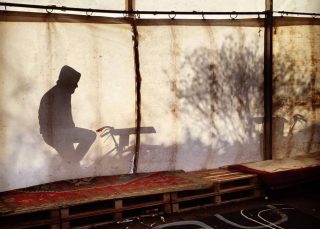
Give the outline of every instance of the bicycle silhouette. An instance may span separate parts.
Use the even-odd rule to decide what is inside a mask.
[[[114,143],[114,147],[107,153],[110,153],[116,150],[117,153],[123,153],[128,152],[128,151],[133,153],[133,158],[132,156],[130,169],[131,173],[133,170],[133,166],[134,162],[135,152],[134,152],[136,148],[135,144],[130,145],[130,135],[145,134],[149,134],[156,133],[154,127],[140,127],[139,132],[136,127],[131,128],[127,128],[115,129],[114,127],[110,126],[104,126],[96,130],[100,135],[101,139],[105,137],[105,141],[106,141],[110,138],[111,138],[113,143]],[[117,141],[115,136],[119,136],[119,142]]]

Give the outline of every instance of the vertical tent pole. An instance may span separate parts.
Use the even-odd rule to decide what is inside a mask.
[[[134,11],[135,7],[135,0],[126,0],[125,5],[126,3],[126,9],[124,10],[130,11]],[[130,14],[128,15],[132,17],[133,15],[134,14]]]
[[[136,98],[136,138],[134,155],[133,168],[133,174],[137,173],[140,147],[140,140],[141,118],[141,77],[140,70],[139,49],[138,50],[139,42],[139,36],[137,28],[135,21],[135,16],[133,13],[129,14],[130,20],[132,28],[133,38],[133,48],[134,56],[135,72],[135,76]],[[126,0],[126,7],[128,11],[134,11],[135,5],[135,0]]]
[[[273,28],[273,0],[265,0],[266,13],[265,22],[264,46],[264,115],[264,142],[263,147],[264,159],[272,159],[272,102],[273,88],[272,83],[273,79],[272,72],[273,74],[272,65],[272,50]]]

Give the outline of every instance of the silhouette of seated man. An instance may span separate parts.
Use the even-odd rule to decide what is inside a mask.
[[[96,132],[87,129],[76,127],[73,120],[71,109],[71,96],[78,86],[78,82],[80,79],[81,74],[69,66],[63,66],[60,72],[59,78],[55,86],[45,93],[41,100],[39,110],[39,118],[40,132],[45,142],[56,150],[65,161],[71,164],[78,163],[84,157],[93,143],[96,137]],[[79,143],[75,149],[74,143]]]

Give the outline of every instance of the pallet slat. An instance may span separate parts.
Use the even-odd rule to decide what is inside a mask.
[[[35,212],[23,215],[17,215],[1,217],[0,226],[0,228],[31,228],[43,226],[47,226],[49,228],[59,228],[60,220],[60,214],[58,209],[54,209],[54,210],[42,212]]]
[[[261,195],[260,188],[258,183],[257,176],[252,174],[245,174],[238,172],[234,172],[222,169],[216,171],[207,171],[195,172],[194,175],[204,179],[210,179],[213,183],[213,188],[204,191],[202,190],[195,190],[191,192],[183,191],[172,193],[171,197],[173,206],[173,212],[179,212],[202,207],[207,206],[212,206],[234,202],[250,199],[257,198]]]
[[[112,209],[109,205],[107,209],[88,209],[88,211],[84,211],[72,213],[72,209],[66,208],[61,210],[62,224],[64,229],[69,228],[78,228],[76,227],[84,228],[89,227],[93,225],[102,225],[121,220],[123,219],[125,214],[133,210],[144,210],[148,208],[153,207],[158,208],[158,207],[162,208],[164,213],[171,213],[171,200],[170,193],[163,193],[161,194],[144,196],[134,197],[119,199],[114,200]],[[92,222],[87,225],[86,220],[90,221],[90,220],[94,221],[95,216],[99,222]],[[102,218],[104,216],[109,216],[112,218],[104,222]],[[78,208],[82,208],[79,204]],[[159,200],[153,200],[154,198]],[[75,205],[73,208],[77,208]],[[81,226],[77,225],[81,224]],[[83,224],[80,223],[84,222]]]

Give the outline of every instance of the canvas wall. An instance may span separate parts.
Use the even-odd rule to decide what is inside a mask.
[[[137,115],[135,68],[131,25],[126,20],[48,14],[44,15],[16,14],[12,18],[2,13],[0,25],[0,191],[4,191],[59,180],[94,176],[132,173],[136,144],[136,123]],[[207,20],[168,20],[168,15],[163,16],[155,15],[162,20],[147,20],[137,23],[141,80],[141,140],[137,172],[181,169],[188,171],[207,169],[236,163],[263,160],[263,49],[264,43],[263,19],[258,20],[256,15],[244,20]],[[319,20],[305,20],[289,23],[284,19],[275,19],[273,65],[274,82],[273,91],[273,158],[281,158],[319,151],[319,41]],[[64,131],[69,135],[53,134],[65,145],[70,142],[68,137],[76,131],[76,139],[84,140],[87,146],[78,151],[82,154],[65,154],[41,134],[39,117],[51,117],[40,112],[41,101],[50,108],[46,93],[55,87],[61,70],[66,64],[82,74],[78,86],[68,98],[69,104],[60,102],[57,110],[62,113],[61,123],[67,120],[69,107],[72,114],[72,120],[78,128]],[[167,0],[155,1],[135,0],[135,8],[141,10],[264,11],[264,1],[220,1],[217,6],[211,1],[170,1],[170,9]],[[10,2],[63,5],[68,6],[124,10],[127,2],[95,1],[15,1]],[[308,12],[319,12],[319,1],[274,1],[274,9]],[[108,126],[99,133],[95,130],[104,126]],[[74,13],[61,11],[52,13]],[[221,18],[230,19],[228,15]]]
[[[141,147],[138,171],[143,172],[162,170],[183,170],[188,171],[214,168],[229,164],[262,160],[263,96],[263,47],[264,39],[259,27],[259,22],[255,18],[251,23],[252,27],[229,22],[218,25],[202,22],[195,23],[191,26],[185,24],[163,23],[154,26],[146,24],[138,27],[139,35],[139,42],[140,68],[142,79],[141,98],[142,124],[155,127],[156,134],[141,136]]]
[[[296,156],[320,151],[320,84],[320,62],[319,58],[320,54],[320,29],[319,20],[311,19],[288,19],[278,18],[275,22],[274,34],[273,65],[273,80],[274,84],[273,107],[273,158],[280,158]]]
[[[40,17],[36,20],[27,17],[18,19],[16,18],[1,22],[1,94],[1,142],[3,149],[1,156],[1,190],[6,190],[59,180],[101,175],[124,174],[132,172],[133,155],[135,150],[136,116],[136,88],[131,25],[110,20],[97,23],[84,20],[79,21],[73,16]],[[247,22],[214,24],[202,23],[193,26],[168,24],[163,26],[146,24],[138,25],[139,40],[140,70],[142,79],[141,90],[141,111],[142,121],[141,142],[138,165],[138,172],[183,169],[187,171],[216,167],[232,163],[261,160],[263,101],[262,87],[263,83],[263,36],[260,23],[255,19]],[[41,104],[49,90],[55,86],[61,70],[66,64],[82,74],[78,86],[70,97],[70,105],[75,125],[86,130],[83,134],[90,147],[81,157],[76,154],[63,155],[60,150],[48,142],[41,131]],[[114,130],[106,129],[101,134],[93,131],[103,126],[112,126]],[[64,146],[65,138],[57,140]],[[239,63],[244,57],[248,60]],[[67,130],[63,133],[71,133]]]
[[[134,150],[135,134],[130,134],[130,128],[135,129],[135,108],[135,80],[131,32],[131,28],[128,24],[96,23],[77,23],[73,20],[69,22],[0,22],[0,90],[1,106],[0,127],[1,143],[0,166],[0,191],[63,179],[69,179],[90,176],[130,173],[131,163]],[[39,109],[40,103],[45,97],[46,93],[55,86],[61,70],[64,65],[68,65],[82,74],[76,90],[71,96],[71,109],[75,126],[85,129],[82,131],[77,129],[71,130],[63,126],[67,119],[68,113],[63,110],[68,108],[65,103],[61,101],[62,91],[53,103],[59,103],[52,106],[47,100],[45,106],[50,107],[51,112],[59,116],[58,123],[60,129],[66,132],[58,141],[62,144],[67,144],[66,140],[70,136],[83,140],[85,149],[63,155],[63,150],[48,144],[40,133],[39,118],[50,120],[49,116]],[[118,134],[114,132],[115,142],[111,137],[106,128],[102,133],[97,133],[96,129],[105,126],[111,126],[118,130]],[[120,140],[119,131],[122,131],[122,137],[125,141]]]

